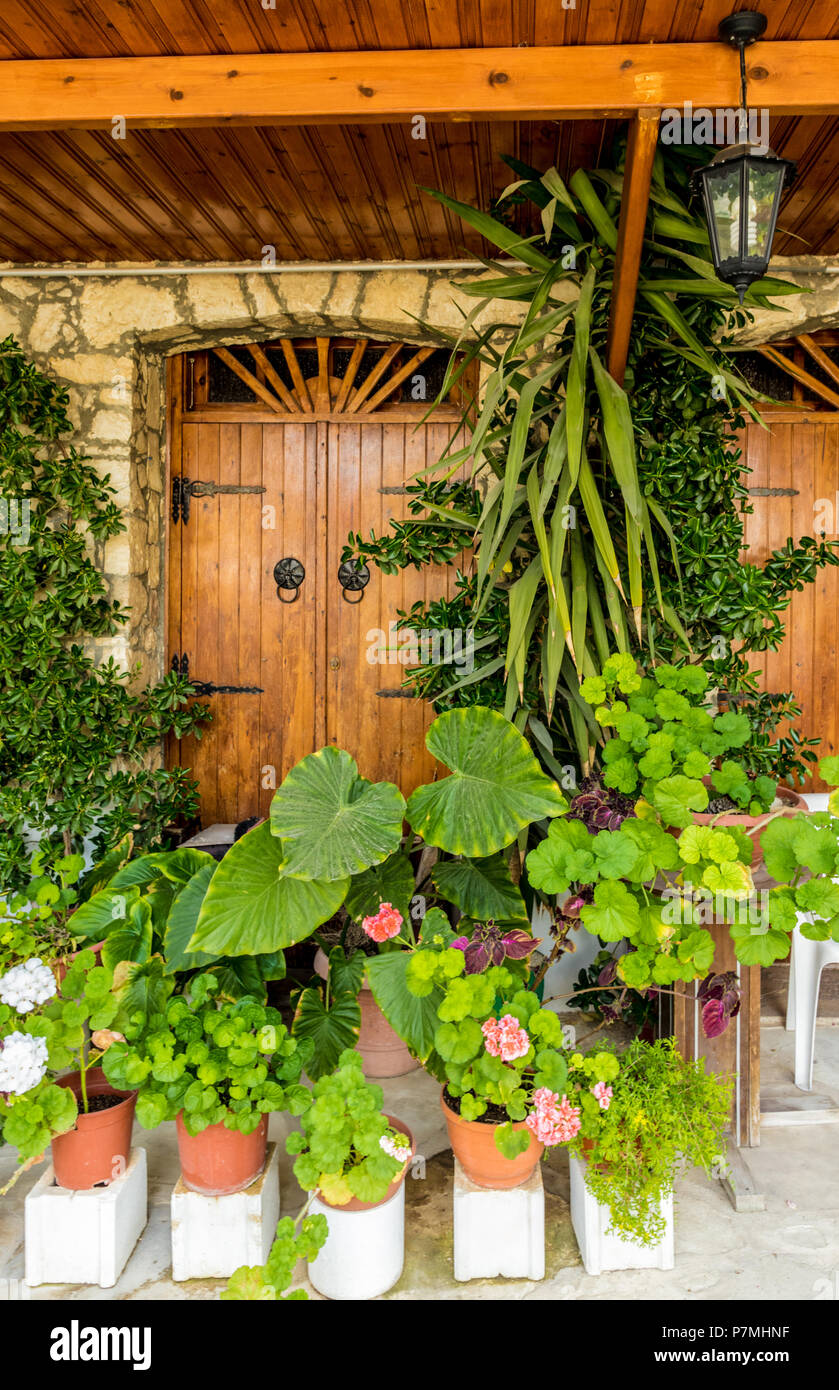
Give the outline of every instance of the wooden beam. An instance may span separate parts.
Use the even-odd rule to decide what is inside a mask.
[[[658,140],[659,110],[640,113],[630,124],[626,152],[617,249],[611,301],[608,352],[608,371],[621,386],[624,380],[638,281],[654,158]]]
[[[257,377],[241,364],[235,356],[222,346],[211,349],[249,388],[258,398],[262,400],[276,413],[286,415],[287,413],[277,398]]]
[[[738,55],[721,42],[494,48],[15,60],[0,61],[0,131],[110,127],[115,116],[124,116],[129,128],[230,125],[407,122],[418,112],[431,121],[627,117],[647,108],[679,108],[687,101],[711,109],[736,107],[739,102]],[[839,39],[756,43],[747,60],[750,104],[781,114],[827,114],[839,111]]]
[[[820,367],[835,383],[839,386],[839,366],[809,334],[799,334],[796,340],[807,352]]]
[[[757,346],[755,350],[796,380],[800,382],[812,392],[839,409],[839,393],[835,392],[803,369],[797,366],[776,349],[769,345]]]

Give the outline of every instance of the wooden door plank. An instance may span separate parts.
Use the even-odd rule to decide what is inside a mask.
[[[262,661],[262,590],[261,577],[265,514],[263,510],[264,494],[241,496],[238,519],[238,597],[239,613],[238,636],[238,684],[265,689],[264,668]],[[241,820],[259,814],[262,791],[263,767],[260,757],[260,728],[262,703],[270,694],[238,694],[229,698],[234,702],[230,721],[236,720],[237,784],[235,790],[236,819]],[[240,427],[240,479],[243,486],[262,486],[263,428],[260,424],[242,423]]]
[[[218,564],[216,625],[218,636],[217,656],[213,670],[208,669],[204,678],[218,685],[244,685],[239,647],[242,618],[242,594],[240,586],[240,519],[244,501],[259,500],[231,494],[219,494],[208,500],[208,509],[214,509],[218,538]],[[226,823],[238,821],[239,784],[244,772],[239,759],[238,734],[238,708],[242,695],[229,693],[216,695],[215,747],[216,751],[217,819]],[[239,485],[241,478],[241,437],[239,424],[219,424],[218,480],[221,484]]]

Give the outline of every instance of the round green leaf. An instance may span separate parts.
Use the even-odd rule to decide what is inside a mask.
[[[334,882],[383,862],[400,848],[405,802],[396,786],[388,782],[371,783],[360,776],[355,762],[347,752],[328,746],[302,759],[288,774],[272,801],[270,831],[283,842],[285,874],[301,879]]]
[[[569,808],[557,784],[544,774],[525,739],[503,715],[480,706],[448,711],[434,721],[425,740],[430,753],[452,770],[450,776],[415,790],[408,802],[407,817],[413,829],[428,843],[452,853],[485,859],[513,842],[519,831],[535,820],[560,815]]]

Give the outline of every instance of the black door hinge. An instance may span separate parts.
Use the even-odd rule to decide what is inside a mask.
[[[208,682],[196,680],[190,677],[189,658],[186,653],[174,653],[171,663],[171,669],[175,674],[190,680],[197,694],[204,697],[216,694],[249,693],[265,693],[262,687],[249,686],[218,685]]]
[[[800,492],[796,489],[790,488],[753,487],[748,489],[749,496],[766,497],[789,497],[798,496]]]
[[[172,520],[175,524],[181,519],[185,525],[189,521],[190,499],[200,497],[213,497],[219,494],[265,494],[265,486],[251,485],[218,484],[213,481],[190,480],[185,477],[180,476],[172,478],[172,493],[171,510]]]

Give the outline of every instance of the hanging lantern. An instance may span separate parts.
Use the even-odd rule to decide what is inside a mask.
[[[772,151],[752,144],[744,138],[742,142],[719,151],[698,176],[701,185],[714,265],[719,279],[734,286],[741,304],[748,286],[766,273],[770,258],[782,192],[794,179],[795,165],[774,155]],[[719,26],[722,39],[739,48],[741,82],[740,135],[745,137],[748,127],[744,49],[762,34],[766,25],[766,17],[746,10],[726,18]]]

